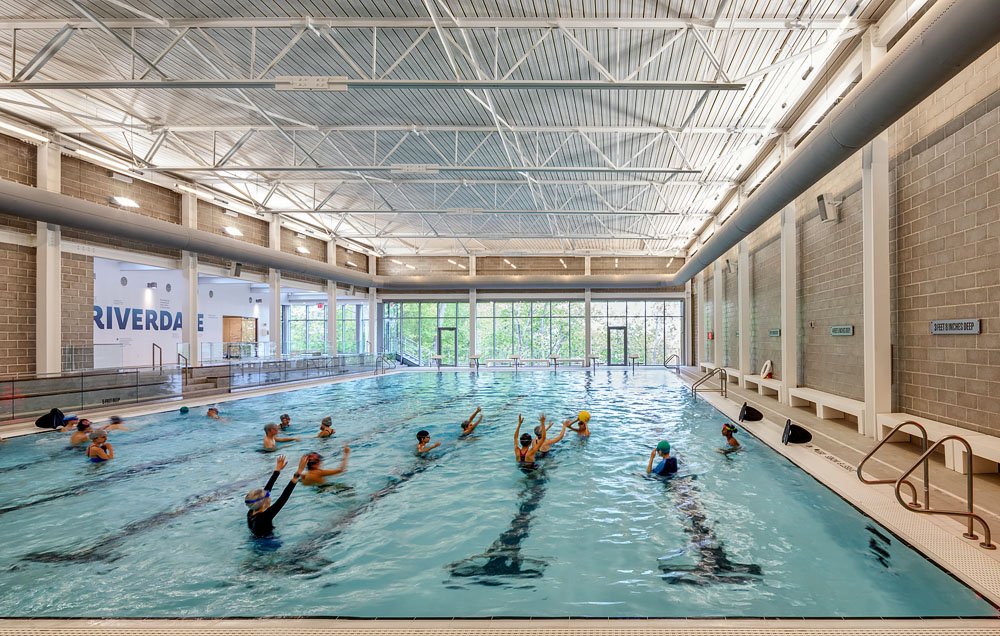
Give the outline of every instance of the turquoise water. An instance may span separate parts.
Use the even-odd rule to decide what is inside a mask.
[[[0,522],[6,540],[1,555],[0,615],[89,617],[236,616],[482,617],[487,616],[695,617],[700,616],[996,616],[993,607],[744,431],[738,435],[746,450],[729,456],[718,453],[723,417],[666,372],[603,370],[593,373],[407,374],[366,379],[221,404],[223,422],[175,412],[131,419],[129,432],[111,432],[118,458],[108,465],[88,465],[79,450],[68,450],[68,435],[52,433],[14,439],[0,447]],[[276,520],[276,536],[269,540],[252,540],[245,524],[244,493],[265,483],[276,457],[260,452],[261,426],[288,411],[301,441],[284,445],[290,461],[275,489],[275,497],[291,476],[298,455],[317,449],[334,468],[345,441],[353,448],[348,472],[326,491],[299,485]],[[533,426],[540,411],[561,419],[585,407],[592,413],[592,438],[583,442],[572,433],[528,476],[513,463],[513,429],[520,411]],[[660,439],[670,439],[682,472],[666,482],[643,476],[650,449]],[[442,444],[427,461],[414,458],[415,432],[424,427]],[[486,418],[471,439],[458,440],[459,424],[479,404]],[[332,439],[315,439],[320,418],[332,414],[337,433]]]

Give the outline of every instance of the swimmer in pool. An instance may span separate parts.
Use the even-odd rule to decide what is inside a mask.
[[[646,472],[648,474],[655,474],[661,476],[666,476],[676,473],[678,469],[677,459],[670,454],[671,447],[669,441],[661,441],[651,453],[648,462]],[[660,461],[654,467],[653,462],[659,454]]]
[[[114,449],[107,441],[107,433],[102,430],[97,430],[90,433],[91,444],[87,449],[86,453],[91,462],[95,463],[99,463],[110,460],[114,458]]]
[[[282,431],[287,430],[291,425],[291,417],[286,413],[280,416],[279,421],[279,426]]]
[[[117,416],[111,416],[109,419],[109,424],[103,427],[104,430],[115,430],[128,431],[129,429],[124,426],[124,421],[121,417]]]
[[[214,407],[210,407],[206,412],[206,416],[211,419],[217,420],[221,419],[218,409]]]
[[[568,425],[568,429],[575,431],[578,435],[578,437],[589,438],[590,434],[590,430],[588,427],[588,422],[577,418],[573,422]]]
[[[330,437],[336,432],[332,427],[332,418],[328,416],[322,419],[320,426],[320,430],[317,436],[319,438],[325,438]]]
[[[422,430],[417,433],[417,438],[418,442],[416,450],[416,455],[422,455],[440,446],[440,441],[430,445],[430,436],[429,432],[425,430]]]
[[[477,407],[477,409],[461,424],[462,432],[459,437],[465,437],[471,434],[482,421],[482,411],[481,407]]]
[[[278,424],[270,423],[264,426],[265,435],[263,441],[263,446],[265,451],[274,451],[277,447],[277,443],[281,443],[299,441],[298,438],[292,437],[277,437],[279,430]]]
[[[342,459],[339,467],[335,469],[324,469],[321,467],[322,457],[319,453],[313,452],[307,455],[306,471],[302,473],[302,484],[310,486],[319,486],[325,484],[325,477],[341,474],[346,471],[349,456],[351,451],[349,447],[344,445]]]
[[[289,498],[291,493],[306,467],[309,455],[303,455],[300,459],[297,471],[284,489],[276,502],[271,506],[270,499],[270,493],[281,471],[287,464],[285,456],[281,455],[277,458],[275,469],[264,488],[251,490],[245,497],[245,504],[249,509],[247,513],[247,525],[253,535],[259,538],[267,537],[274,533],[273,520]]]
[[[90,435],[92,426],[89,420],[82,420],[77,423],[75,432],[71,436],[70,441],[71,445],[76,446],[88,442]]]
[[[535,458],[538,451],[546,439],[546,428],[541,426],[540,437],[534,438],[528,433],[520,434],[520,429],[523,422],[523,416],[519,414],[518,419],[518,423],[514,433],[514,451],[516,460],[522,468],[529,469],[535,467]]]
[[[722,428],[722,435],[726,438],[727,447],[722,451],[727,453],[736,451],[741,449],[741,445],[738,440],[735,439],[734,434],[738,432],[737,427],[727,422]]]
[[[545,439],[539,448],[538,455],[539,457],[543,457],[547,455],[555,444],[562,440],[571,422],[572,421],[568,419],[563,422],[560,433],[555,437]],[[546,432],[555,423],[553,422],[546,427]],[[536,427],[536,436],[538,433],[538,427]]]

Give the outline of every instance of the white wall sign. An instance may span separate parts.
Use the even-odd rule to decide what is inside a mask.
[[[832,326],[830,329],[830,336],[855,336],[854,325],[842,325],[840,326]]]
[[[956,319],[952,320],[941,320],[931,321],[930,326],[930,334],[935,335],[955,334],[962,335],[977,335],[981,333],[981,323],[980,319]]]
[[[775,329],[770,329],[769,332],[769,336],[772,337],[780,337],[781,335],[781,331],[780,327]]]

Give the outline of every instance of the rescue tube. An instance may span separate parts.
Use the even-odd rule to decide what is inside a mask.
[[[812,441],[812,436],[810,432],[804,428],[793,423],[788,419],[785,426],[782,437],[782,442],[784,445],[793,444],[804,444]]]
[[[749,407],[748,403],[744,402],[738,418],[740,422],[749,421],[759,421],[763,419],[762,413],[753,407]]]

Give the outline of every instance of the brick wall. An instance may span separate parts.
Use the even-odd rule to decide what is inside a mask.
[[[321,262],[326,262],[327,246],[326,242],[316,238],[304,234],[300,236],[292,230],[282,227],[281,230],[281,250],[286,253],[302,257]],[[296,249],[300,246],[305,247],[309,253],[302,254]]]
[[[780,252],[780,215],[775,215],[749,236],[749,247],[751,270],[751,339],[750,344],[751,358],[750,369],[754,375],[758,373],[765,360],[772,360],[774,378],[780,379],[782,375],[781,362],[781,337],[770,337],[769,330],[781,327]]]
[[[723,291],[723,336],[724,366],[731,367],[737,367],[739,363],[739,341],[738,326],[739,318],[738,295],[738,273],[731,274],[723,267],[724,286]],[[735,263],[739,256],[735,249],[724,257]]]
[[[894,198],[892,284],[895,329],[894,336],[895,399],[900,410],[984,433],[1000,434],[1000,275],[1000,90],[1000,47],[994,48],[893,126],[890,132]],[[929,321],[952,318],[981,318],[982,336],[930,336]]]
[[[340,245],[336,246],[336,264],[340,266],[362,272],[368,272],[368,255]]]
[[[135,179],[130,184],[112,178],[113,170],[63,155],[61,170],[61,191],[65,195],[103,205],[108,205],[111,196],[122,196],[130,198],[140,205],[127,211],[172,223],[180,223],[181,218],[179,193],[159,186]]]
[[[797,291],[798,303],[799,385],[859,400],[864,400],[864,366],[862,227],[861,154],[857,153],[797,199],[795,203],[797,214],[798,270]],[[836,223],[820,221],[816,198],[821,192],[843,200],[840,209],[840,221]],[[830,336],[830,327],[841,325],[854,325],[855,336]]]
[[[708,333],[714,330],[714,313],[715,309],[714,296],[714,280],[712,267],[706,269],[702,272],[704,296],[702,304],[702,308],[704,319],[705,333],[701,343],[703,359],[708,362],[716,363],[717,362],[714,358],[714,341],[708,339]],[[721,337],[718,333],[714,337]]]
[[[267,221],[242,214],[231,216],[225,214],[226,210],[218,206],[199,200],[197,204],[198,229],[264,247],[268,247],[269,231],[269,225]],[[222,228],[227,226],[235,227],[241,231],[243,235],[239,237],[231,236],[223,232]]]
[[[411,276],[446,273],[456,275],[468,275],[468,258],[464,256],[444,257],[398,256],[392,256],[380,257],[376,259],[376,270],[378,275],[387,276]],[[462,265],[467,269],[462,269],[458,264]]]
[[[94,325],[93,320],[94,290],[94,274],[93,257],[63,252],[61,271],[62,305],[61,309],[62,323],[62,340],[64,368],[93,368],[93,358]],[[70,359],[68,355],[74,355],[75,359]]]
[[[36,147],[13,138],[0,134],[0,180],[10,181],[35,187],[37,180],[37,151]],[[21,231],[34,233],[36,225],[34,221],[0,213],[0,227]]]
[[[4,298],[0,305],[0,377],[18,374],[29,374],[35,371],[35,351],[36,263],[35,248],[4,243],[0,243],[0,298]]]

